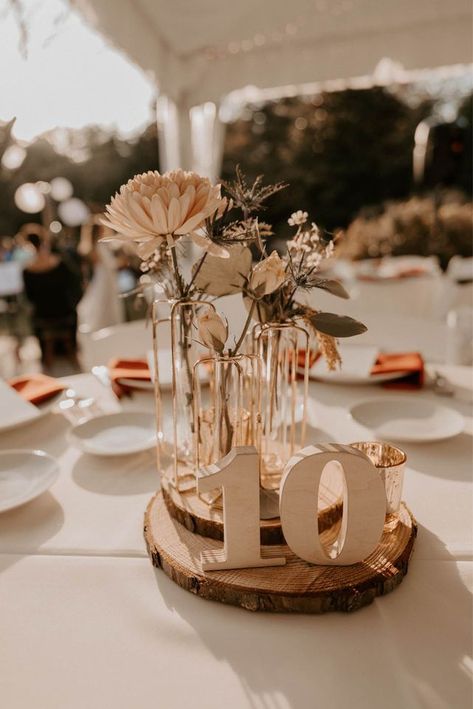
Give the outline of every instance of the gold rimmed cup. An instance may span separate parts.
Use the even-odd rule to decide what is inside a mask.
[[[385,487],[387,505],[386,510],[386,524],[391,528],[397,525],[402,494],[404,473],[407,457],[404,451],[388,443],[373,441],[352,442],[351,446],[363,452],[371,461],[379,471]]]

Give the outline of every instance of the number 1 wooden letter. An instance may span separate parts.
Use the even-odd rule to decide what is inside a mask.
[[[229,569],[284,565],[286,561],[285,557],[270,556],[268,552],[263,556],[260,544],[259,483],[259,461],[256,449],[252,446],[246,447],[241,446],[234,448],[216,464],[202,470],[197,482],[199,492],[209,492],[218,487],[223,488],[224,526],[224,549],[201,552],[202,569],[206,571],[224,569]]]

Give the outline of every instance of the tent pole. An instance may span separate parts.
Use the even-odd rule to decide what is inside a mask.
[[[160,168],[162,172],[179,168],[190,170],[193,164],[192,152],[190,108],[185,98],[175,102],[165,95],[158,97],[157,106],[157,117],[160,164]]]

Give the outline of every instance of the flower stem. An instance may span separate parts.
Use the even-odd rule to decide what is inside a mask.
[[[256,304],[256,300],[253,300],[250,309],[245,323],[239,338],[237,342],[233,351],[230,351],[230,356],[236,355],[246,335],[252,319],[253,314]]]
[[[181,298],[185,297],[185,291],[181,274],[179,270],[175,248],[175,244],[172,239],[172,237],[169,233],[166,238],[167,238],[167,243],[170,251],[172,264],[179,297]]]
[[[206,259],[208,255],[208,252],[205,252],[202,257],[198,263],[196,268],[192,276],[191,280],[186,289],[185,295],[188,296],[191,288],[194,283],[196,278]]]

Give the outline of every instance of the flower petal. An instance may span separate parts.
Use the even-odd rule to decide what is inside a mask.
[[[166,211],[159,195],[155,194],[151,201],[151,214],[156,228],[159,233],[164,234],[168,234],[168,228],[166,215]]]
[[[205,218],[203,214],[200,212],[186,220],[176,231],[177,234],[182,235],[187,234],[192,232],[199,227],[203,225]]]
[[[193,241],[200,247],[206,251],[211,255],[221,258],[229,258],[229,251],[222,246],[216,244],[209,239],[194,232],[190,234]]]
[[[144,260],[148,259],[153,253],[159,247],[163,240],[159,237],[156,238],[151,240],[150,241],[138,244],[136,249],[138,256]]]
[[[167,217],[167,223],[169,233],[173,233],[177,230],[180,225],[180,208],[178,199],[176,197],[172,197],[170,201]]]

